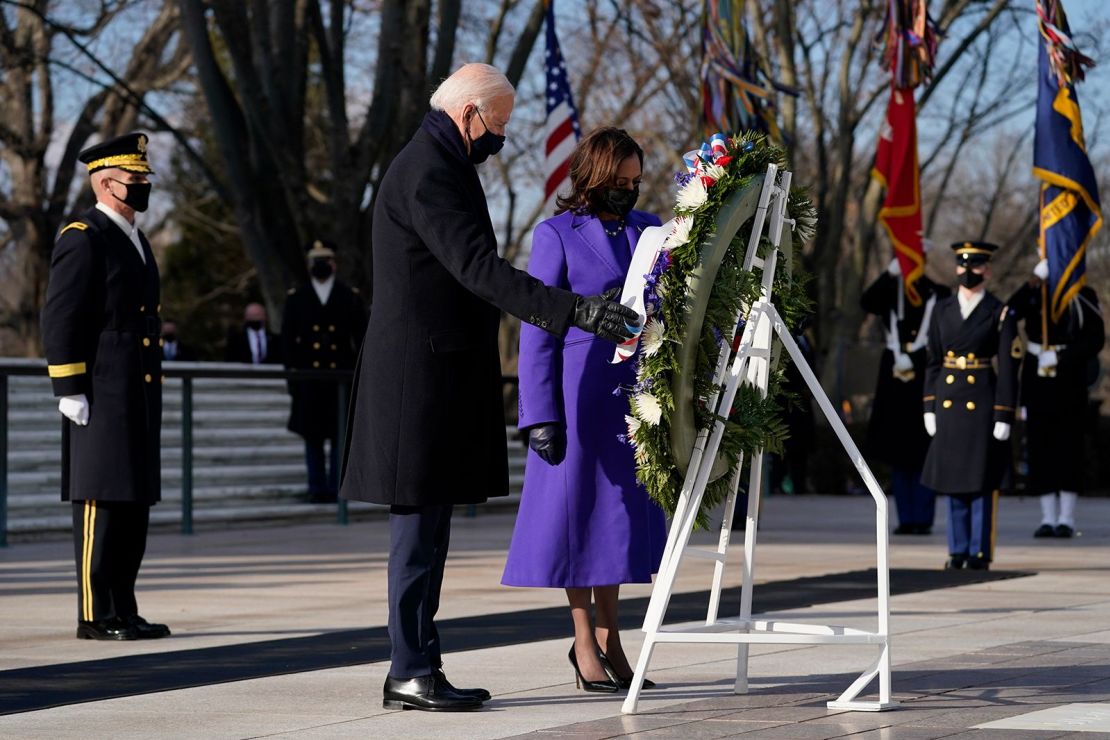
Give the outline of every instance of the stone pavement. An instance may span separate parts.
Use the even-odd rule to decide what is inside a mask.
[[[446,670],[457,685],[486,685],[495,696],[481,712],[460,715],[383,711],[386,526],[381,519],[338,525],[310,525],[152,535],[140,581],[140,603],[145,617],[172,625],[174,637],[151,642],[101,643],[73,639],[75,604],[71,542],[67,539],[14,544],[0,555],[0,738],[491,738],[521,735],[593,738],[625,736],[703,738],[742,735],[754,738],[989,738],[1110,737],[1110,500],[1080,500],[1082,536],[1070,541],[1032,539],[1040,511],[1036,499],[1006,498],[1002,501],[996,569],[1034,571],[1036,575],[894,595],[892,599],[894,694],[902,709],[881,713],[848,713],[825,708],[874,657],[874,648],[858,646],[753,645],[750,694],[730,693],[736,653],[713,646],[660,645],[649,674],[661,687],[643,693],[640,714],[620,715],[621,697],[576,692],[566,657],[571,625],[558,637],[535,615],[557,615],[566,604],[561,591],[501,588],[499,578],[512,525],[512,514],[483,512],[474,518],[456,517],[440,618],[448,625]],[[765,502],[756,566],[757,605],[761,584],[862,570],[874,566],[873,519],[870,497],[772,497]],[[846,600],[817,592],[799,595],[799,606],[770,616],[874,629],[874,598]],[[943,503],[933,536],[892,537],[892,567],[938,569],[945,557]],[[708,588],[710,564],[694,560],[680,574],[682,592]],[[634,627],[622,632],[629,655],[637,654],[642,636]],[[729,586],[738,584],[739,544],[730,557]],[[625,599],[647,597],[647,584],[622,588]],[[643,617],[625,612],[631,625]]]

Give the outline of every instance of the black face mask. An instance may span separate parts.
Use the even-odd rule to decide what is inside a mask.
[[[965,269],[965,272],[958,276],[960,284],[970,289],[974,288],[981,284],[986,277],[982,274],[974,272],[970,269]]]
[[[630,190],[625,188],[609,188],[596,191],[593,199],[595,213],[611,213],[622,219],[626,217],[634,207],[639,197],[639,189],[637,187]]]
[[[113,178],[109,178],[115,182],[122,185],[126,188],[126,195],[122,198],[112,195],[136,212],[144,212],[148,209],[150,195],[152,188],[152,183],[127,183]]]
[[[314,260],[310,268],[310,273],[313,278],[322,281],[332,276],[334,271],[332,265],[326,260]]]
[[[172,343],[177,340],[177,335],[173,333],[163,334],[163,338],[165,342]]]
[[[471,140],[469,157],[471,162],[475,164],[481,164],[490,157],[500,152],[506,140],[506,136],[494,134],[489,129],[481,115],[480,111],[475,111],[487,130],[476,139]]]
[[[246,327],[257,332],[263,328],[263,322],[259,320],[251,320],[245,322]]]

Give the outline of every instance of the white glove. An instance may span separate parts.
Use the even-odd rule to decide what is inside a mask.
[[[897,258],[894,258],[888,266],[886,271],[893,276],[898,276],[900,273],[900,266]]]
[[[60,412],[74,423],[80,426],[84,426],[88,424],[89,418],[89,404],[85,393],[73,396],[65,396],[60,398],[58,406]]]
[[[1038,369],[1042,370],[1056,367],[1058,363],[1057,354],[1054,350],[1042,350],[1038,357]]]
[[[1033,270],[1033,275],[1042,280],[1047,280],[1049,276],[1049,268],[1047,260],[1041,259],[1036,265]]]
[[[936,415],[932,412],[926,412],[923,417],[924,425],[926,431],[930,437],[935,436],[936,430]]]
[[[999,441],[1006,441],[1009,439],[1011,431],[1011,425],[1005,422],[995,422],[993,433],[993,437]]]
[[[903,382],[908,382],[914,378],[914,368],[912,360],[909,355],[900,352],[896,352],[894,358],[893,371],[892,373],[894,377]]]

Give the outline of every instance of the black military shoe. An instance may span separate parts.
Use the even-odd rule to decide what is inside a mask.
[[[990,561],[984,557],[974,556],[968,557],[967,567],[972,570],[989,570],[990,565]]]
[[[914,528],[912,525],[904,524],[899,524],[893,531],[893,535],[899,535],[914,534]]]
[[[383,690],[383,708],[388,709],[435,711],[466,711],[479,709],[483,701],[473,696],[465,696],[450,688],[446,683],[440,671],[431,675],[402,680],[387,676]]]
[[[1036,538],[1048,538],[1056,536],[1054,527],[1049,524],[1041,524],[1035,531],[1033,536]]]
[[[138,639],[154,639],[166,637],[171,634],[170,629],[164,624],[149,623],[145,619],[138,615],[131,615],[120,619],[126,624],[135,632]]]
[[[966,561],[966,557],[961,555],[951,555],[949,559],[945,562],[944,569],[960,569],[964,568]]]
[[[1075,530],[1070,526],[1063,524],[1059,524],[1054,528],[1053,536],[1060,538],[1069,538],[1073,537]]]
[[[110,640],[133,640],[138,639],[138,634],[130,625],[116,617],[112,617],[104,620],[86,621],[79,621],[76,633],[77,639]]]
[[[488,690],[481,688],[457,688],[451,684],[441,668],[435,672],[443,686],[463,696],[471,696],[484,702],[489,700],[491,696]]]

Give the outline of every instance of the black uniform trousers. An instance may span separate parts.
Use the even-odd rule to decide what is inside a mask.
[[[392,506],[390,510],[390,527],[391,541],[388,568],[388,596],[389,604],[388,631],[391,642],[391,664],[389,675],[399,680],[428,675],[442,667],[441,647],[434,619],[438,608],[450,536],[450,528],[453,505]]]
[[[73,501],[73,527],[79,596],[79,621],[93,621],[107,619],[114,616],[126,617],[138,614],[135,592],[135,583],[145,551],[150,510],[150,505],[145,503],[94,501]]]

